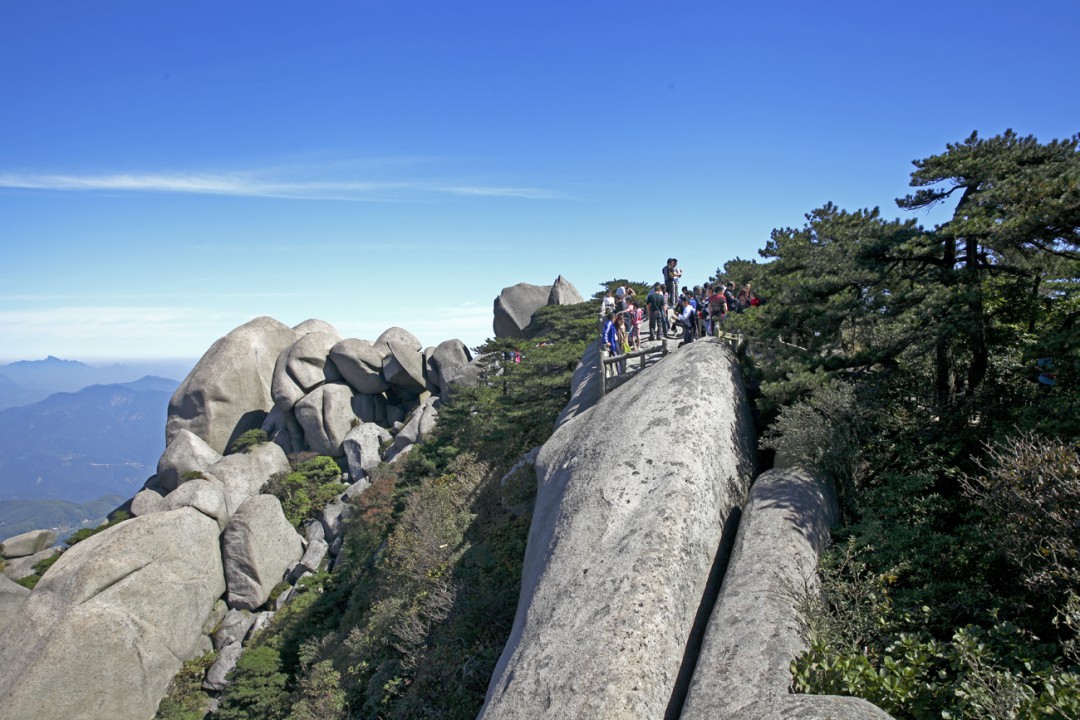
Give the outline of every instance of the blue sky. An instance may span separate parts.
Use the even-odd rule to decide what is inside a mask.
[[[333,323],[344,336],[373,338],[390,325],[404,326],[430,345],[455,336],[475,346],[491,334],[491,303],[501,288],[519,282],[550,283],[561,273],[588,296],[608,277],[653,281],[667,256],[677,256],[689,279],[701,281],[732,256],[755,257],[774,227],[801,225],[805,213],[830,201],[848,209],[881,206],[886,216],[900,215],[893,201],[906,193],[911,164],[976,131],[987,137],[1009,128],[1045,141],[1080,132],[1080,3],[1074,0],[909,2],[501,1],[156,2],[108,0],[0,2],[0,362],[56,355],[67,359],[196,358],[229,329],[262,314],[293,325],[312,316]]]

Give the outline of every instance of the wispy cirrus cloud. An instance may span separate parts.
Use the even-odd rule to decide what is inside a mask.
[[[566,197],[561,192],[533,187],[466,184],[426,181],[284,180],[257,171],[226,173],[135,173],[87,174],[0,173],[0,188],[52,191],[78,191],[201,194],[207,195],[291,199],[385,202],[416,200],[440,196],[511,198],[542,200]]]

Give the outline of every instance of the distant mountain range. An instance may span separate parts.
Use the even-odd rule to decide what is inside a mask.
[[[21,361],[0,366],[0,410],[7,408],[35,403],[56,392],[74,392],[91,385],[122,383],[144,376],[156,376],[172,378],[184,378],[194,365],[194,361],[134,361],[122,364],[94,365],[50,356],[43,360]]]
[[[146,377],[133,382],[88,386],[76,392],[55,393],[36,403],[0,410],[0,504],[7,511],[7,500],[57,499],[79,504],[109,495],[132,496],[156,469],[156,464],[165,446],[164,430],[169,400],[179,381],[156,377]]]

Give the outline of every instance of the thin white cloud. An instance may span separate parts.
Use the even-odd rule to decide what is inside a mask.
[[[391,202],[442,195],[531,199],[555,199],[563,197],[561,193],[540,188],[442,184],[430,182],[366,181],[282,181],[264,177],[261,172],[237,173],[128,173],[91,175],[0,173],[0,187],[25,190],[172,193],[289,199]]]
[[[55,338],[59,339],[111,337],[124,338],[146,338],[151,341],[156,338],[182,338],[199,336],[202,329],[216,319],[205,311],[191,308],[96,306],[56,307],[37,310],[0,310],[0,338]]]

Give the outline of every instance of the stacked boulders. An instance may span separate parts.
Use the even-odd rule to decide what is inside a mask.
[[[567,305],[585,302],[575,287],[560,275],[551,286],[521,283],[503,289],[494,302],[493,330],[496,338],[519,338],[524,336],[525,329],[531,322],[536,310],[549,305]]]
[[[439,396],[459,378],[470,378],[471,354],[456,340],[424,352],[418,339],[400,328],[390,328],[374,342],[342,338],[330,324],[311,319],[293,329],[265,316],[245,324],[213,344],[172,397],[166,429],[167,444],[155,474],[124,508],[132,517],[68,549],[32,591],[5,577],[0,586],[0,660],[0,703],[6,718],[151,718],[170,680],[184,661],[216,648],[219,653],[205,681],[207,689],[221,690],[245,640],[298,592],[296,585],[305,577],[333,565],[340,550],[351,498],[367,487],[366,475],[380,462],[401,456],[430,433],[438,414]],[[298,534],[286,518],[278,499],[262,492],[270,478],[290,471],[287,453],[304,451],[333,456],[350,469],[338,478],[353,483]],[[10,538],[4,543],[5,571],[15,580],[30,573],[34,563],[59,551],[54,533],[34,532]],[[231,444],[247,431],[262,429],[271,440],[230,454]],[[87,652],[88,630],[98,643]]]
[[[0,543],[0,556],[4,561],[3,574],[11,580],[20,580],[34,573],[33,567],[39,562],[51,557],[60,551],[60,547],[56,545],[57,535],[55,531],[47,530],[34,530],[10,537]]]

